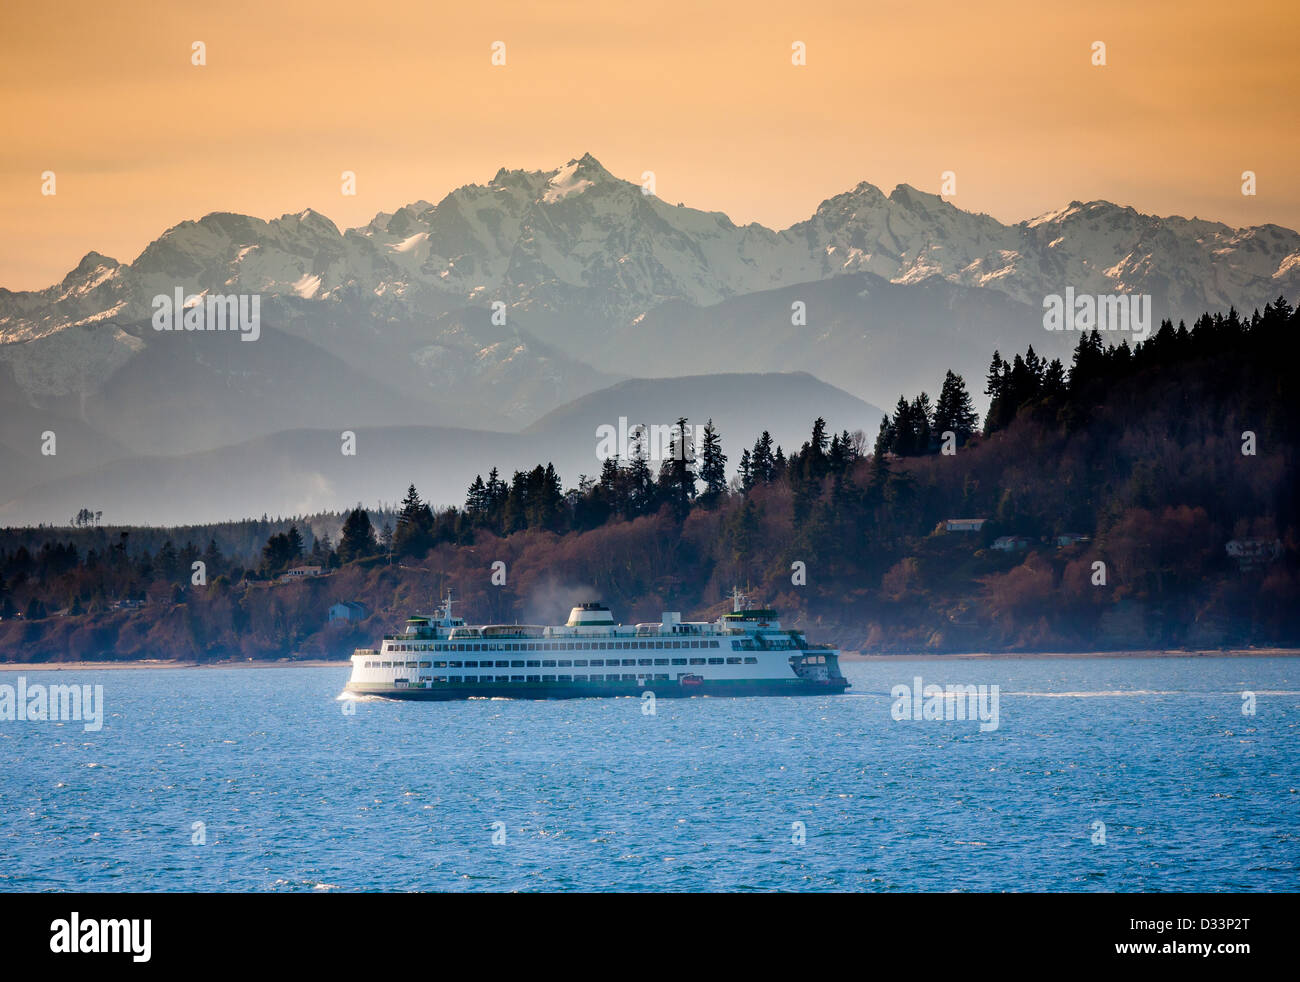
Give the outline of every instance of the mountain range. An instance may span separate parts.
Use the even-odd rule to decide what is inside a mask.
[[[186,459],[290,432],[405,427],[519,432],[556,408],[631,378],[806,372],[869,404],[891,406],[901,392],[936,391],[947,368],[963,373],[978,400],[990,352],[1035,346],[1041,354],[1066,357],[1076,337],[1042,330],[1043,297],[1072,288],[1080,294],[1150,294],[1156,322],[1234,306],[1249,311],[1270,297],[1300,293],[1300,235],[1272,224],[1240,229],[1194,218],[1155,217],[1104,201],[1077,202],[1011,226],[902,184],[887,195],[867,182],[823,202],[808,219],[780,231],[667,202],[610,173],[590,153],[551,171],[500,170],[487,184],[460,187],[435,204],[418,201],[345,232],[313,209],[270,220],[219,212],[168,229],[129,264],[91,252],[58,284],[41,291],[0,291],[0,402],[8,417],[0,431],[0,499],[117,461],[163,457]],[[260,295],[263,336],[247,344],[234,335],[156,332],[151,326],[152,299],[179,289],[190,295]],[[756,425],[807,427],[808,405],[784,405],[759,389],[751,394]],[[13,473],[38,449],[40,432],[65,429],[63,469],[42,465],[42,481]],[[255,512],[287,510],[287,503],[268,500]],[[31,514],[13,502],[15,519]]]

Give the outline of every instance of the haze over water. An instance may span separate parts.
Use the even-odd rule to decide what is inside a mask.
[[[348,668],[24,672],[28,683],[104,685],[104,729],[86,733],[80,723],[0,722],[0,890],[175,891],[446,890],[1293,891],[1300,887],[1300,781],[1295,750],[1300,716],[1300,664],[1287,657],[848,662],[851,692],[841,697],[659,700],[653,716],[635,699],[421,703],[361,701],[350,716],[338,699]],[[982,734],[977,722],[895,721],[889,690],[920,675],[925,683],[1000,685],[999,728]],[[1256,693],[1255,716],[1242,715],[1243,691]]]

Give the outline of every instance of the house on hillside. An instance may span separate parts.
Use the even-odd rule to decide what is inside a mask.
[[[947,532],[979,532],[986,521],[984,518],[958,518],[954,519],[949,519],[944,522],[944,530]]]
[[[365,619],[369,614],[369,609],[367,605],[358,601],[343,601],[333,604],[328,611],[328,619],[329,623],[342,622],[357,622]]]
[[[1265,565],[1274,561],[1282,555],[1283,549],[1281,541],[1277,539],[1251,538],[1229,540],[1225,547],[1227,554],[1238,561],[1240,569],[1247,569]]]
[[[1068,532],[1059,534],[1055,538],[1055,543],[1058,548],[1064,548],[1081,543],[1091,541],[1091,537],[1081,533]]]
[[[279,579],[281,583],[322,575],[324,571],[320,565],[309,565],[294,566],[282,573]]]
[[[1033,540],[1025,536],[1000,536],[992,543],[991,548],[995,550],[1011,552],[1027,549],[1033,544]]]

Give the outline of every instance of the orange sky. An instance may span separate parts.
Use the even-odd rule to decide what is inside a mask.
[[[634,179],[653,169],[661,197],[780,228],[806,217],[820,201],[865,179],[888,190],[903,182],[937,193],[943,170],[957,173],[956,206],[1015,222],[1077,199],[1107,198],[1148,212],[1300,227],[1300,60],[1294,52],[1300,9],[1295,0],[1220,2],[873,2],[597,3],[564,1],[489,4],[292,2],[7,3],[0,14],[0,74],[4,127],[0,157],[0,286],[26,290],[55,283],[90,249],[129,262],[164,228],[218,209],[270,217],[312,206],[346,228],[419,198],[436,201],[456,185],[488,181],[500,166],[550,169],[589,150],[618,176]],[[341,196],[339,174],[357,172],[358,195]],[[507,66],[490,66],[490,44],[506,41]],[[1242,196],[1240,174],[1257,172],[1258,196]],[[807,43],[807,67],[789,64],[794,40]],[[1089,64],[1094,40],[1107,42],[1107,66]],[[189,63],[194,40],[207,43],[207,66]],[[57,173],[57,196],[39,193],[44,170]]]

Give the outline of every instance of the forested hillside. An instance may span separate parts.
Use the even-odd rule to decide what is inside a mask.
[[[762,436],[752,447],[734,448],[710,425],[700,446],[681,445],[656,469],[641,448],[566,491],[547,463],[506,478],[492,470],[473,482],[463,508],[433,510],[412,486],[396,510],[186,530],[172,538],[157,530],[85,529],[5,530],[0,537],[0,656],[14,661],[162,657],[210,659],[345,655],[451,588],[468,620],[556,622],[576,600],[602,598],[622,621],[647,620],[670,608],[691,616],[717,612],[737,583],[822,640],[865,651],[1081,650],[1300,644],[1300,498],[1297,493],[1300,403],[1292,393],[1300,315],[1281,297],[1247,318],[1234,311],[1202,316],[1191,328],[1167,324],[1133,349],[1118,335],[1081,335],[1069,366],[1026,352],[993,355],[984,388],[992,403],[981,428],[960,375],[936,379],[936,395],[904,392],[877,434],[828,433],[811,405],[809,440],[785,449]],[[339,600],[363,600],[373,613],[360,624],[326,627],[326,609]],[[313,556],[326,575],[281,584],[278,575]],[[194,561],[206,563],[206,584],[191,583]]]

